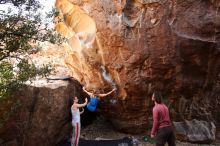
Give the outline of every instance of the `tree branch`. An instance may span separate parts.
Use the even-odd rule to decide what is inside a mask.
[[[9,57],[10,52],[8,52],[8,53],[4,55],[1,57],[0,56],[0,61],[1,61],[6,58]]]

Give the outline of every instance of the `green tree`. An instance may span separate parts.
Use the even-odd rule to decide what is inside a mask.
[[[37,76],[45,76],[49,74],[52,70],[52,65],[45,65],[41,67],[37,67],[31,60],[32,59],[28,56],[32,53],[38,51],[38,46],[36,46],[37,42],[49,41],[53,43],[56,43],[60,41],[58,36],[53,30],[49,28],[49,24],[50,24],[54,14],[54,11],[48,14],[46,19],[42,18],[41,15],[42,12],[38,11],[41,7],[39,1],[35,0],[0,0],[0,7],[11,4],[17,9],[9,9],[5,11],[0,10],[0,101],[8,97],[21,87],[27,81],[32,79]]]

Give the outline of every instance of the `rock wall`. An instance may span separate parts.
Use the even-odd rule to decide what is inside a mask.
[[[59,46],[48,43],[40,43],[41,48],[43,49],[30,55],[30,57],[34,63],[38,66],[45,64],[51,64],[55,70],[46,78],[41,78],[37,77],[31,82],[27,82],[25,88],[18,90],[14,96],[0,102],[0,146],[53,146],[59,143],[61,140],[69,138],[72,132],[71,120],[70,107],[72,103],[72,97],[75,96],[81,97],[80,98],[79,102],[83,102],[83,98],[87,96],[82,92],[82,88],[79,82],[72,78],[71,80],[67,80],[68,76],[69,76],[68,69],[65,64],[64,61],[67,46],[65,42],[62,46]],[[96,115],[90,113],[85,109],[84,113],[81,117],[82,121],[82,125],[86,125],[91,123],[96,117]]]
[[[220,120],[218,112],[216,110],[220,103],[219,89],[220,77],[220,37],[219,32],[220,25],[219,0],[213,0],[200,1],[196,0],[113,0],[92,1],[84,0],[56,0],[56,7],[61,11],[60,16],[63,20],[62,25],[58,31],[68,38],[70,49],[66,62],[71,70],[73,76],[90,90],[98,90],[101,92],[112,90],[112,86],[117,86],[118,92],[105,100],[100,104],[104,114],[120,129],[127,132],[141,132],[151,126],[151,111],[153,104],[150,97],[154,90],[160,90],[164,93],[165,102],[171,110],[172,120],[177,121],[190,120],[195,119],[208,121],[211,120],[216,124],[218,129]],[[73,35],[66,36],[63,28],[67,28]]]
[[[34,86],[28,86],[23,89],[12,98],[12,101],[19,101],[19,105],[16,110],[16,112],[11,113],[10,117],[5,124],[4,127],[0,127],[0,138],[1,140],[0,145],[5,144],[16,146],[22,145],[29,146],[52,146],[56,144],[62,140],[68,137],[71,132],[72,128],[71,124],[70,107],[72,103],[72,97],[75,96],[81,97],[80,90],[81,92],[81,87],[79,83],[72,81],[51,81],[48,83],[44,80],[40,80],[33,82]]]
[[[190,121],[178,122],[174,122],[174,123],[176,130],[176,135],[177,139],[185,141],[188,141],[194,143],[210,143],[215,140],[215,136],[216,128],[214,124],[215,123],[209,122],[211,123],[204,121],[200,121],[193,119],[195,120]]]

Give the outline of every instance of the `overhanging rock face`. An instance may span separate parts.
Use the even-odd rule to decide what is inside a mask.
[[[220,73],[220,39],[219,30],[220,26],[219,1],[211,0],[204,1],[190,0],[123,0],[119,1],[115,0],[90,1],[84,0],[79,1],[75,0],[57,0],[56,6],[60,11],[60,18],[63,18],[63,22],[57,24],[57,30],[62,34],[68,38],[69,48],[69,54],[66,59],[66,63],[72,72],[72,76],[85,85],[87,89],[94,89],[102,92],[111,90],[113,85],[118,87],[117,93],[105,99],[100,105],[105,114],[119,129],[130,132],[139,132],[149,128],[151,119],[151,110],[153,105],[150,96],[154,90],[159,90],[163,91],[166,103],[170,107],[173,119],[178,122],[185,119],[192,120],[193,118],[214,121],[218,128],[220,120],[215,110],[219,105],[220,101],[219,93]],[[62,8],[62,4],[67,6]]]

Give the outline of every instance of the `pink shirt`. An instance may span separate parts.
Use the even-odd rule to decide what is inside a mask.
[[[151,132],[152,135],[155,135],[158,129],[161,128],[169,126],[171,126],[170,116],[169,115],[169,111],[166,105],[162,104],[156,104],[153,109],[153,126]]]

